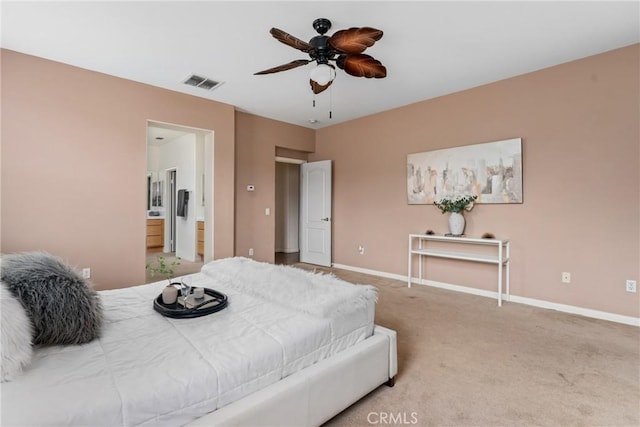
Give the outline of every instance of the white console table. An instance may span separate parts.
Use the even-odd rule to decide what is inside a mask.
[[[410,234],[409,238],[408,261],[408,287],[411,287],[412,277],[412,260],[414,255],[417,255],[419,259],[419,279],[422,283],[422,257],[427,256],[485,263],[496,264],[498,268],[498,305],[502,306],[503,272],[503,267],[506,268],[505,276],[507,301],[509,297],[509,269],[510,251],[509,240],[444,236],[440,235]],[[451,243],[460,244],[462,250],[466,247],[469,249],[471,245],[477,245],[494,246],[498,252],[490,254],[461,251],[442,250],[437,248],[437,242],[444,243]]]

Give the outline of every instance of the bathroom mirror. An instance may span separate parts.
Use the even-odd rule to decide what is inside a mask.
[[[148,171],[147,174],[147,209],[149,210],[155,207],[163,207],[163,186],[164,182],[159,179],[159,172]]]
[[[154,181],[156,182],[152,182],[152,206],[155,207],[162,207],[163,205],[162,195],[163,193],[163,182],[161,181]]]

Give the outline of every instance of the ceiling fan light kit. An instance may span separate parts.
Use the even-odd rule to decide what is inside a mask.
[[[356,77],[375,78],[386,78],[386,68],[381,62],[370,56],[362,53],[366,49],[382,38],[383,31],[370,27],[352,28],[338,31],[331,36],[325,35],[331,27],[331,22],[325,18],[318,18],[313,23],[313,28],[319,33],[307,43],[277,28],[272,28],[270,32],[272,36],[282,43],[308,54],[311,59],[302,59],[254,73],[256,75],[269,74],[284,71],[302,66],[315,61],[317,65],[310,73],[310,85],[313,93],[317,94],[327,89],[331,84],[336,76],[335,66]],[[332,65],[328,61],[333,61],[336,65]]]
[[[321,86],[325,86],[329,83],[333,81],[336,75],[334,67],[330,65],[321,63],[311,70],[310,79],[316,83]]]

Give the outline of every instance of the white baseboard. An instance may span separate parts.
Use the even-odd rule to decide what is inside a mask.
[[[518,303],[541,308],[555,310],[568,313],[640,327],[640,317],[627,316],[596,310],[525,297],[514,295],[507,296],[503,293],[503,302]],[[481,296],[496,299],[497,299],[498,292],[484,290],[480,289],[424,279],[421,281],[417,278],[412,278],[412,284],[418,284]],[[407,276],[384,272],[341,264],[333,264],[333,267],[351,271],[407,282]]]
[[[588,317],[636,326],[640,327],[640,318],[636,317],[622,315],[596,310],[563,304],[512,295],[509,302],[514,302],[547,309],[551,309],[568,313],[576,314]]]
[[[336,268],[367,274],[398,280],[402,281],[407,282],[407,276],[373,270],[357,267],[334,263],[332,266]]]

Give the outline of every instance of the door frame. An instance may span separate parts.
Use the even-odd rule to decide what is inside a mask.
[[[167,184],[166,189],[167,194],[164,196],[166,201],[167,206],[165,210],[165,217],[166,221],[165,228],[165,236],[170,237],[165,240],[165,245],[164,252],[172,253],[176,251],[176,242],[177,238],[176,231],[176,213],[177,173],[177,168],[172,168],[165,170]]]
[[[204,195],[205,248],[204,263],[213,259],[215,250],[214,229],[215,220],[214,215],[215,196],[214,191],[214,165],[215,131],[211,129],[200,128],[188,125],[165,122],[151,119],[147,119],[146,123],[147,131],[151,127],[161,128],[180,131],[187,133],[191,133],[203,138],[204,148],[204,187],[202,191]],[[167,204],[168,185],[164,185],[165,206]],[[169,169],[164,169],[165,178],[168,174]],[[166,251],[167,247],[166,242],[163,251]],[[168,231],[165,223],[165,232]],[[147,171],[149,170],[149,166],[147,162]],[[198,202],[194,197],[194,203]],[[165,207],[165,217],[167,208]]]
[[[297,218],[295,228],[295,233],[297,236],[297,243],[298,249],[294,252],[289,251],[289,253],[295,253],[295,252],[299,253],[300,243],[300,228],[299,224],[300,220],[300,188],[301,180],[300,173],[301,165],[307,162],[306,160],[277,156],[275,157],[276,169],[278,163],[284,164],[288,164],[297,166],[298,181],[297,185],[298,197],[295,205],[292,203],[287,206],[297,209]],[[275,208],[274,222],[278,221],[282,218],[288,219],[288,213],[282,212],[278,209],[277,202]],[[286,221],[285,239],[288,232],[292,231],[290,221]],[[274,251],[276,254],[278,249],[277,242],[278,236],[276,234],[274,242]],[[278,191],[282,190],[277,184],[275,189],[276,193],[276,197]],[[278,176],[276,170],[276,179]],[[288,253],[285,249],[284,253]]]

